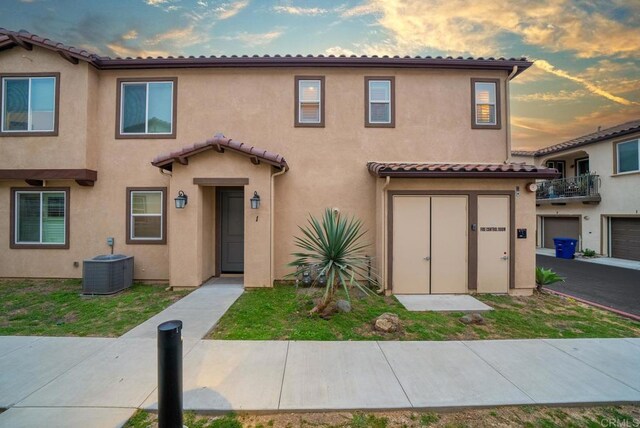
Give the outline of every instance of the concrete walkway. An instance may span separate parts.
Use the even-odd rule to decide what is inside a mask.
[[[155,339],[157,335],[157,326],[163,322],[175,319],[184,321],[182,335],[185,340],[192,339],[201,339],[207,334],[243,292],[242,278],[213,278],[199,288],[158,314],[123,335],[122,339],[143,338]]]
[[[468,313],[479,312],[486,312],[494,309],[470,295],[432,295],[395,295],[396,298],[407,310],[417,312],[429,311],[438,312],[464,312]]]
[[[357,409],[439,409],[528,404],[639,403],[640,396],[640,339],[567,339],[555,340],[452,341],[448,342],[365,342],[232,341],[184,340],[184,408],[197,411],[289,411]],[[157,405],[156,376],[156,343],[154,339],[111,339],[0,337],[0,406],[11,408],[0,415],[0,427],[44,426],[79,427],[91,426],[120,427],[137,408],[155,409]]]

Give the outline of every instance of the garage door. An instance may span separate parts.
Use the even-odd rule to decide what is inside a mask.
[[[544,248],[555,248],[553,239],[558,237],[571,238],[579,240],[579,217],[543,217],[543,243]]]
[[[615,258],[620,258],[640,261],[640,218],[611,218],[611,256]]]
[[[392,289],[395,294],[449,294],[466,293],[468,289],[467,283],[468,275],[467,266],[468,244],[468,202],[466,196],[443,196],[397,195],[393,197]]]

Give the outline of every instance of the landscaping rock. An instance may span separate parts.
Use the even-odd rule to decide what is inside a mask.
[[[480,324],[480,325],[485,323],[484,318],[478,313],[471,313],[473,314],[468,314],[460,318],[460,321],[464,324]]]
[[[345,313],[351,312],[352,308],[350,302],[346,300],[337,300],[336,304],[338,311]]]
[[[330,319],[332,315],[333,315],[338,312],[338,308],[336,303],[331,301],[319,315],[321,318],[326,319]]]
[[[376,318],[374,325],[374,329],[381,332],[388,333],[396,332],[400,329],[401,325],[398,315],[391,313],[385,313]]]

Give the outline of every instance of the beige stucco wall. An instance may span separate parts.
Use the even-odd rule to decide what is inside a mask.
[[[539,217],[553,215],[579,215],[581,231],[580,244],[581,249],[590,248],[603,255],[608,255],[607,216],[640,216],[640,173],[615,174],[614,163],[614,144],[640,138],[640,132],[622,137],[583,146],[575,149],[536,158],[536,165],[544,165],[548,159],[566,160],[567,177],[575,176],[575,159],[589,156],[590,171],[600,176],[600,186],[599,191],[602,198],[600,204],[593,204],[571,203],[563,206],[541,205],[537,207],[537,213]],[[540,222],[538,218],[538,242],[540,242]]]
[[[136,256],[136,279],[169,279],[174,286],[196,286],[210,276],[213,270],[215,191],[193,185],[192,177],[248,177],[245,224],[245,283],[253,287],[269,285],[271,277],[281,278],[290,271],[286,266],[294,249],[293,238],[309,214],[320,215],[327,206],[361,218],[370,233],[370,240],[379,245],[381,238],[376,211],[381,207],[376,179],[367,172],[366,161],[398,161],[500,163],[505,161],[506,135],[504,85],[502,89],[502,130],[472,130],[470,125],[471,77],[506,78],[506,72],[450,70],[289,68],[251,69],[211,69],[98,71],[82,63],[74,66],[53,53],[34,47],[33,52],[16,48],[0,53],[2,71],[59,71],[61,75],[60,137],[0,138],[0,168],[89,168],[98,170],[98,180],[92,189],[67,182],[54,184],[71,186],[71,248],[67,250],[9,250],[8,227],[0,227],[0,276],[80,277],[81,270],[73,267],[73,262],[108,251],[105,241],[110,235],[116,239],[115,251]],[[115,139],[116,79],[128,77],[177,77],[177,139]],[[232,153],[218,154],[211,151],[191,157],[188,165],[175,164],[172,178],[149,164],[154,157],[209,138],[221,131],[228,137],[284,155],[291,169],[275,180],[275,207],[270,207],[270,166],[251,164],[248,159]],[[126,245],[126,187],[168,187],[168,245]],[[294,79],[295,75],[325,75],[325,128],[294,128]],[[396,127],[392,129],[364,127],[364,76],[395,76]],[[533,247],[526,247],[528,240],[518,244],[517,287],[532,286]],[[502,184],[496,179],[485,182],[452,180],[450,188],[514,188],[515,181]],[[520,198],[517,205],[530,204],[530,214],[518,207],[517,223],[530,224],[534,211],[528,198]],[[172,204],[179,189],[190,195],[188,207],[178,212]],[[262,201],[257,223],[247,200],[257,189]],[[24,181],[0,182],[0,200],[8,202],[10,186],[26,186]],[[270,272],[270,212],[274,209],[274,272]],[[0,204],[1,220],[8,225],[9,210],[8,203]],[[445,180],[434,180],[432,186],[450,186]],[[33,257],[48,261],[37,264],[28,261]]]

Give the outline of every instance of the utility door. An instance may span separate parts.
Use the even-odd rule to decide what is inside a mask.
[[[510,247],[510,197],[506,195],[479,195],[478,200],[478,222],[477,226],[478,246],[478,253],[477,262],[478,280],[477,289],[478,293],[508,293],[509,285]]]
[[[402,195],[394,195],[393,200],[393,223],[392,264],[392,289],[395,294],[428,294],[430,290],[430,274],[431,262],[430,241],[431,237],[430,224],[430,197],[426,196]]]
[[[222,273],[244,273],[244,193],[242,189],[224,189],[223,187],[220,191],[220,208],[219,212],[221,216],[220,221],[220,260]]]
[[[468,263],[468,219],[467,196],[432,196],[431,201],[431,294],[462,294],[468,292],[468,273],[467,269]]]

